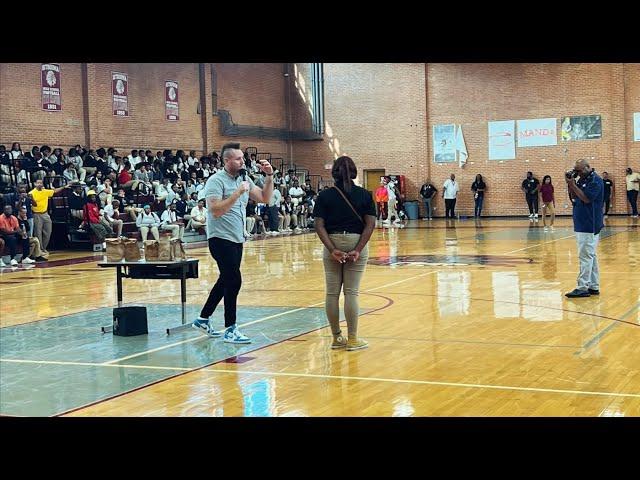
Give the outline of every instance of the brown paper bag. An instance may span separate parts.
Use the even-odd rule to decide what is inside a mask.
[[[174,239],[170,241],[171,245],[172,256],[172,260],[179,261],[186,260],[187,257],[183,241],[179,239]]]
[[[106,254],[108,262],[120,262],[124,257],[124,246],[120,238],[105,238],[106,248]]]
[[[158,254],[158,261],[173,261],[172,255],[172,251],[171,247],[170,238],[166,236],[161,236],[159,241]]]
[[[159,244],[157,240],[143,240],[144,247],[145,259],[147,261],[157,261],[159,256]]]
[[[138,262],[141,258],[137,240],[133,238],[128,238],[124,239],[123,238],[124,254],[125,260],[128,262]]]

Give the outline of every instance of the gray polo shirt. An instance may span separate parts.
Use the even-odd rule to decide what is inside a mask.
[[[207,206],[207,238],[215,237],[225,239],[237,243],[241,243],[245,242],[245,233],[246,208],[249,198],[249,192],[245,192],[233,205],[229,211],[220,217],[214,217]],[[203,197],[207,199],[211,197],[224,200],[231,196],[238,188],[243,180],[240,176],[234,178],[223,169],[210,176],[205,185]],[[252,180],[247,175],[247,180],[250,184],[250,191],[255,185]]]

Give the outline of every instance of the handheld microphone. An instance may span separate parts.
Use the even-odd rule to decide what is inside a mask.
[[[245,181],[247,180],[247,170],[243,168],[244,169],[240,169],[238,173],[242,176],[244,182]]]

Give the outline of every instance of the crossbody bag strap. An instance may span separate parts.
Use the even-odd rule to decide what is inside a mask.
[[[345,201],[350,207],[351,209],[361,222],[363,224],[365,223],[364,222],[362,218],[348,199],[344,194],[338,187],[334,186],[333,188],[335,188],[340,194]]]

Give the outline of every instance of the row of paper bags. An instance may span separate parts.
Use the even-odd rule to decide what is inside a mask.
[[[169,237],[161,237],[160,240],[147,240],[143,241],[144,249],[144,256],[146,261],[165,261],[186,260],[186,254],[183,242],[179,239],[169,239]],[[141,260],[141,255],[137,240],[132,238],[119,237],[106,239],[106,251],[107,261],[112,262],[119,262],[123,260],[130,262],[136,262]]]

